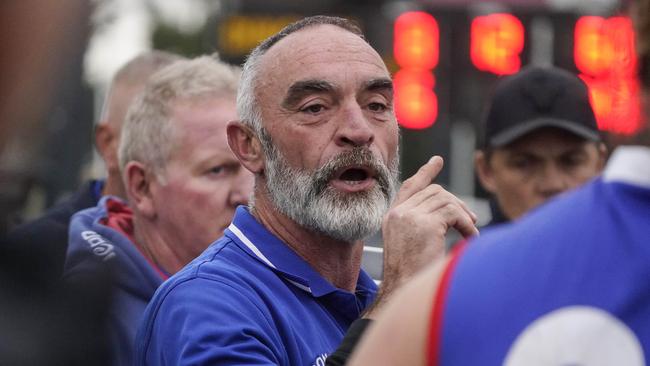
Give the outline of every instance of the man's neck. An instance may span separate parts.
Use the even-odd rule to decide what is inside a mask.
[[[105,195],[110,195],[126,199],[126,194],[125,194],[121,180],[121,178],[112,174],[109,174],[106,179],[101,193],[103,197]]]
[[[144,256],[161,270],[168,274],[172,275],[182,269],[186,263],[182,258],[185,258],[172,246],[167,244],[173,241],[166,240],[163,233],[152,223],[145,218],[139,217],[136,212],[134,216],[134,232],[135,244]]]
[[[292,220],[277,211],[266,195],[256,191],[255,198],[255,207],[252,213],[268,230],[281,240],[316,270],[322,276],[336,287],[347,291],[354,292],[359,274],[363,247],[363,243],[359,241],[352,243],[340,241],[321,234],[315,233],[302,227]]]

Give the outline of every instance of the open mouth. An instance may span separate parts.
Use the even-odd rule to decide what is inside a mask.
[[[360,182],[364,181],[370,177],[369,173],[366,169],[360,168],[350,168],[352,169],[347,169],[341,173],[338,179],[354,184]]]
[[[343,168],[336,173],[331,181],[331,183],[334,187],[346,192],[354,192],[368,189],[375,183],[375,172],[368,167],[362,166],[354,166],[352,167],[347,167]]]

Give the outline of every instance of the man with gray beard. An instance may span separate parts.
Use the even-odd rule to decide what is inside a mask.
[[[351,323],[373,302],[380,305],[397,286],[423,265],[443,255],[445,234],[451,227],[468,236],[476,233],[475,217],[460,200],[432,182],[442,167],[442,159],[434,157],[398,189],[398,127],[393,108],[393,88],[389,73],[379,55],[369,46],[356,26],[345,19],[320,16],[299,20],[260,44],[248,57],[242,73],[237,101],[240,121],[230,122],[227,132],[230,146],[242,165],[255,174],[255,192],[248,208],[240,207],[223,237],[215,242],[198,258],[162,285],[147,308],[138,338],[135,365],[195,365],[199,364],[240,365],[323,365],[329,353],[337,347]],[[386,256],[380,299],[376,301],[377,286],[360,267],[364,238],[382,227]]]
[[[294,220],[301,226],[317,232],[325,233],[338,240],[351,242],[371,235],[381,223],[381,219],[388,208],[389,201],[393,198],[398,184],[397,161],[392,161],[390,169],[375,157],[369,149],[362,147],[355,147],[341,153],[313,172],[292,168],[275,147],[266,133],[262,133],[260,140],[266,153],[267,165],[267,187],[276,207],[280,212]],[[368,167],[376,173],[377,184],[371,190],[359,192],[355,195],[345,196],[339,194],[335,188],[329,186],[329,182],[340,170],[355,164]]]

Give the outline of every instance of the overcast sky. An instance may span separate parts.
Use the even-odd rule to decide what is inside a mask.
[[[151,42],[150,38],[153,27],[153,16],[150,12],[152,8],[162,19],[167,24],[173,25],[183,31],[194,31],[204,25],[208,15],[218,6],[218,0],[106,0],[98,1],[94,19],[95,23],[102,23],[103,27],[98,27],[91,38],[85,58],[85,76],[90,84],[100,89],[104,89],[117,69],[136,55],[151,48]]]

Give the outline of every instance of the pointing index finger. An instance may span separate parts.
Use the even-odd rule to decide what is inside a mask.
[[[396,197],[395,204],[398,204],[406,200],[416,193],[429,186],[441,171],[444,164],[442,157],[435,155],[426,163],[411,177],[404,181]]]

